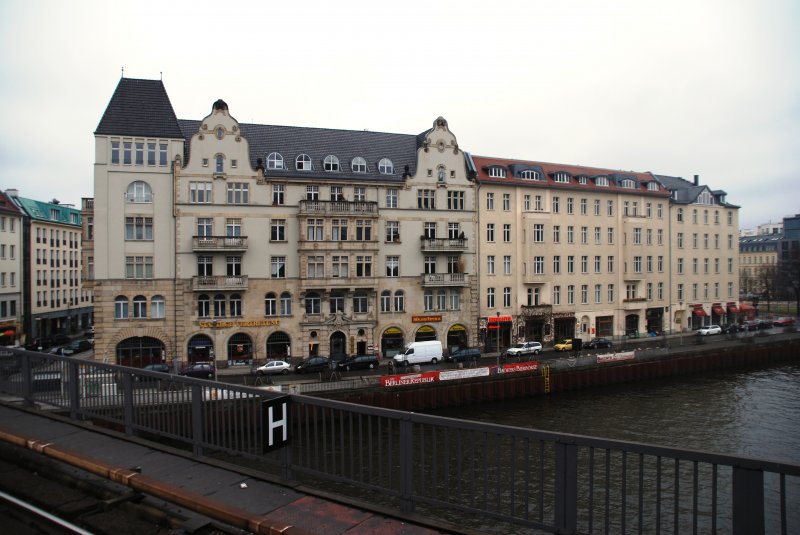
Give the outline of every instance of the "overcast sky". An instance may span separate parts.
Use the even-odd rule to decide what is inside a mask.
[[[76,204],[93,194],[93,133],[121,76],[156,79],[162,76],[176,114],[180,119],[202,119],[221,97],[239,122],[380,131],[415,134],[428,129],[439,115],[446,117],[462,148],[474,154],[653,172],[692,179],[698,173],[702,184],[728,192],[728,201],[741,206],[740,225],[748,228],[800,212],[800,4],[795,0],[582,0],[349,2],[312,1],[270,2],[4,0],[0,4],[0,91],[7,119],[0,135],[0,188],[18,188],[22,197]]]

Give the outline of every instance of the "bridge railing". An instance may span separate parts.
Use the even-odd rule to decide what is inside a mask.
[[[486,532],[506,532],[523,527],[562,533],[658,532],[800,533],[800,465],[582,436],[554,433],[398,411],[294,394],[289,395],[288,446],[264,453],[265,425],[262,402],[282,394],[265,389],[233,385],[32,352],[9,350],[0,353],[0,390],[36,405],[123,430],[129,434],[184,447],[198,456],[215,456],[297,481],[393,507],[401,514],[414,512]]]

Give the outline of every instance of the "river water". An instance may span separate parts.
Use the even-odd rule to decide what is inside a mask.
[[[557,432],[608,438],[800,464],[800,364],[773,366],[757,370],[717,372],[686,377],[616,385],[501,402],[493,402],[437,411],[437,415]],[[790,484],[788,523],[791,531],[800,525],[797,480]],[[768,532],[775,528],[775,513],[767,511]]]

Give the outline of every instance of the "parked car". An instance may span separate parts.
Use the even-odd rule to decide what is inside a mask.
[[[556,344],[555,343],[554,349],[557,351],[571,351],[573,347],[573,343],[572,339],[565,339],[560,342]]]
[[[609,349],[613,348],[613,344],[610,340],[603,338],[594,338],[583,345],[584,348],[589,349]]]
[[[744,324],[730,323],[722,327],[722,332],[726,334],[733,334],[747,330],[746,326]]]
[[[379,365],[379,358],[375,355],[357,355],[355,356],[348,357],[337,363],[337,368],[340,370],[350,371],[356,369],[373,369]]]
[[[256,369],[256,375],[262,375],[287,374],[291,371],[291,365],[287,362],[280,360],[276,360],[274,361],[270,361],[261,366]]]
[[[475,361],[481,357],[481,353],[479,348],[460,348],[451,352],[446,356],[445,360],[452,362]]]
[[[699,335],[704,336],[711,335],[722,334],[722,328],[718,325],[708,325],[700,328],[697,332]]]
[[[168,374],[172,372],[171,371],[170,366],[164,363],[155,363],[146,365],[142,368],[143,370],[156,372]],[[136,375],[133,379],[137,382],[154,381],[158,379],[156,377],[141,375]]]
[[[795,319],[790,317],[782,317],[775,320],[774,320],[773,324],[774,326],[783,327],[793,326],[795,323]]]
[[[87,340],[76,340],[71,342],[67,345],[63,347],[63,355],[70,355],[77,354],[93,348],[92,343]]]
[[[209,363],[195,363],[184,368],[180,373],[180,375],[196,378],[209,379],[213,379],[215,375],[215,368],[213,364]]]
[[[52,346],[52,339],[49,337],[37,337],[25,344],[25,349],[33,351],[38,351],[40,347],[42,350],[46,350]]]
[[[53,335],[52,340],[53,345],[65,345],[70,343],[71,341],[70,337],[65,334],[57,334]]]
[[[505,355],[508,357],[517,357],[525,355],[538,355],[542,350],[542,344],[535,341],[525,341],[527,342],[518,343],[506,350]]]
[[[325,371],[330,369],[330,358],[318,356],[316,357],[311,357],[302,361],[295,366],[295,373],[313,373]]]

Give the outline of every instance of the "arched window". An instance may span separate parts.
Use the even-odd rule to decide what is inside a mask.
[[[222,294],[216,294],[214,297],[214,317],[224,317],[226,310],[226,305],[225,296]]]
[[[287,316],[292,314],[291,294],[288,292],[282,292],[280,299],[281,299],[280,304],[280,314],[283,316]]]
[[[404,312],[404,290],[396,290],[394,296],[394,310],[397,312]]]
[[[362,157],[355,157],[351,163],[352,171],[356,173],[367,173],[367,165],[366,160]]]
[[[275,316],[277,308],[276,307],[276,294],[272,292],[266,294],[265,299],[265,316]]]
[[[381,312],[390,312],[391,310],[390,305],[391,307],[391,293],[388,289],[381,292],[380,299]]]
[[[230,297],[230,315],[234,317],[238,317],[242,316],[242,299],[240,294],[232,294]]]
[[[539,174],[537,171],[533,170],[523,170],[525,171],[521,171],[520,176],[521,178],[531,180],[539,180]]]
[[[312,170],[311,159],[307,154],[300,154],[296,159],[296,169],[303,171],[308,171]]]
[[[127,187],[126,198],[127,202],[132,203],[152,203],[152,190],[148,183],[141,181],[134,181]]]
[[[156,319],[161,319],[165,318],[165,299],[162,295],[157,295],[152,297],[151,302],[151,312],[150,317]]]
[[[333,155],[327,155],[324,160],[324,170],[328,172],[336,172],[340,171],[339,159]]]
[[[138,295],[133,298],[133,318],[147,318],[146,309],[147,305],[147,301],[145,297],[140,295]]]
[[[321,300],[320,295],[316,292],[309,292],[305,298],[305,302],[306,314],[313,314],[317,315],[321,313]]]
[[[220,173],[224,172],[224,156],[221,154],[217,154],[215,157],[215,172]]]
[[[273,152],[268,155],[267,160],[267,169],[277,169],[279,170],[284,169],[284,162],[283,158],[281,154],[276,152]]]
[[[636,186],[634,181],[630,179],[623,179],[620,184],[622,188],[629,189],[635,189]]]
[[[123,296],[119,296],[115,298],[115,319],[128,319],[129,315],[129,303],[127,297]]]
[[[393,163],[389,158],[384,158],[379,161],[378,165],[378,169],[381,174],[389,175],[394,173]]]
[[[198,296],[198,317],[206,318],[210,316],[210,297],[206,294],[202,294]]]

